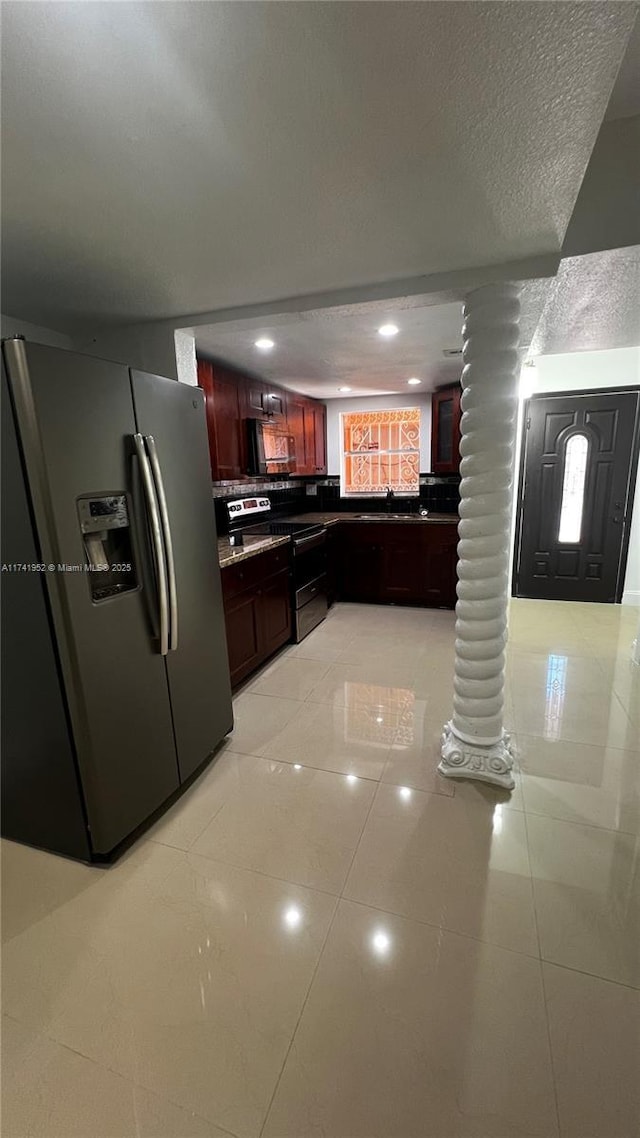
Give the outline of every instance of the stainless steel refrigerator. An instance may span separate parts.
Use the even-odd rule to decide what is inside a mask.
[[[231,697],[202,391],[196,388],[86,356],[14,339],[3,342],[2,397],[2,832],[6,837],[89,861],[108,858],[196,772],[233,726]]]

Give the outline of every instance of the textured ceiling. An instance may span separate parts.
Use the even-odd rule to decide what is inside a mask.
[[[331,315],[320,313],[302,314],[281,323],[228,329],[223,323],[195,329],[197,353],[201,355],[217,357],[295,390],[325,398],[338,397],[338,386],[349,385],[354,394],[367,395],[407,390],[406,380],[410,377],[421,378],[424,391],[460,375],[460,359],[444,359],[442,349],[461,347],[461,303],[446,305],[398,310],[392,307],[385,312],[345,309]],[[377,328],[386,322],[395,322],[400,329],[398,335],[387,341],[377,334]],[[267,355],[254,346],[260,335],[270,337],[276,345]]]
[[[375,303],[282,316],[261,322],[254,319],[202,326],[194,329],[198,355],[219,359],[291,389],[322,398],[340,397],[339,386],[350,386],[352,395],[369,395],[408,391],[407,378],[414,377],[422,380],[419,390],[428,391],[460,376],[461,358],[444,358],[443,349],[461,348],[462,307],[461,302],[433,305],[425,298],[411,298],[402,305]],[[523,288],[521,326],[523,346],[529,344],[541,313],[550,281],[530,281]],[[400,331],[391,339],[383,339],[377,329],[387,322],[395,323]],[[261,337],[270,338],[276,345],[268,354],[257,349],[254,342]]]
[[[442,349],[461,347],[461,303],[430,305],[427,298],[413,297],[398,305],[377,303],[274,317],[268,321],[240,320],[194,328],[198,354],[221,359],[264,378],[309,395],[325,398],[340,397],[339,386],[351,386],[353,395],[407,392],[407,379],[414,376],[423,380],[419,390],[429,391],[460,376],[461,360],[444,358]],[[640,246],[563,259],[556,278],[525,283],[521,300],[521,346],[530,356],[640,346]],[[385,322],[394,322],[401,330],[392,340],[384,340],[376,331]],[[255,340],[264,335],[274,340],[275,348],[268,355],[255,348]]]
[[[630,37],[624,58],[621,64],[610,99],[605,118],[610,120],[640,114],[640,16],[639,16]]]
[[[634,19],[635,5],[624,3],[22,3],[3,3],[3,304],[10,315],[69,330],[83,321],[120,322],[196,313],[333,289],[502,262],[559,249]]]
[[[640,346],[640,245],[564,259],[561,263],[557,277],[550,283],[545,306],[531,345],[531,355],[562,353]]]

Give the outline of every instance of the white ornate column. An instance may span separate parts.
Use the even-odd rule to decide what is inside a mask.
[[[513,283],[484,286],[468,295],[464,308],[462,388],[460,519],[459,527],[454,708],[452,719],[444,726],[439,772],[446,777],[478,779],[513,790],[512,753],[503,726],[503,694],[507,624],[509,547],[512,515],[513,467],[518,399],[520,287]]]

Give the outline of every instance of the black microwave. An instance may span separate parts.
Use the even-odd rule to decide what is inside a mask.
[[[250,473],[254,475],[285,474],[296,473],[295,438],[280,426],[271,421],[256,419],[247,419],[248,435],[248,446]]]

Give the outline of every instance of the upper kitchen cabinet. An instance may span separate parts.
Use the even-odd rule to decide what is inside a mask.
[[[314,403],[313,407],[314,413],[314,437],[315,459],[315,468],[314,473],[323,474],[327,474],[327,451],[326,428],[326,405],[322,403]]]
[[[212,477],[214,481],[231,480],[247,475],[247,446],[244,416],[245,391],[236,374],[217,364],[204,360],[198,360],[198,383],[204,392]]]
[[[294,439],[296,460],[296,474],[308,474],[306,458],[305,409],[305,398],[293,392],[287,392],[286,399],[287,429]]]
[[[246,417],[267,418],[285,423],[286,419],[286,400],[284,391],[263,381],[247,378],[244,382],[245,390]]]
[[[245,390],[245,397],[246,413],[248,417],[260,417],[266,414],[265,403],[265,399],[267,392],[267,386],[263,381],[251,379],[246,379],[244,384]]]
[[[264,404],[265,414],[271,419],[276,422],[280,422],[284,425],[286,421],[286,395],[284,391],[271,385],[267,385],[264,397]]]
[[[293,392],[287,392],[287,417],[288,431],[294,436],[296,453],[296,473],[300,475],[326,474],[326,405]]]
[[[249,475],[248,431],[247,419],[261,419],[277,424],[294,436],[296,455],[296,475],[317,475],[326,473],[326,406],[322,403],[254,378],[218,363],[200,359],[198,363],[198,382],[205,394],[212,477],[214,481],[235,480]]]
[[[461,388],[459,383],[439,389],[433,393],[432,399],[431,472],[440,474],[458,473],[460,461],[460,452]]]

